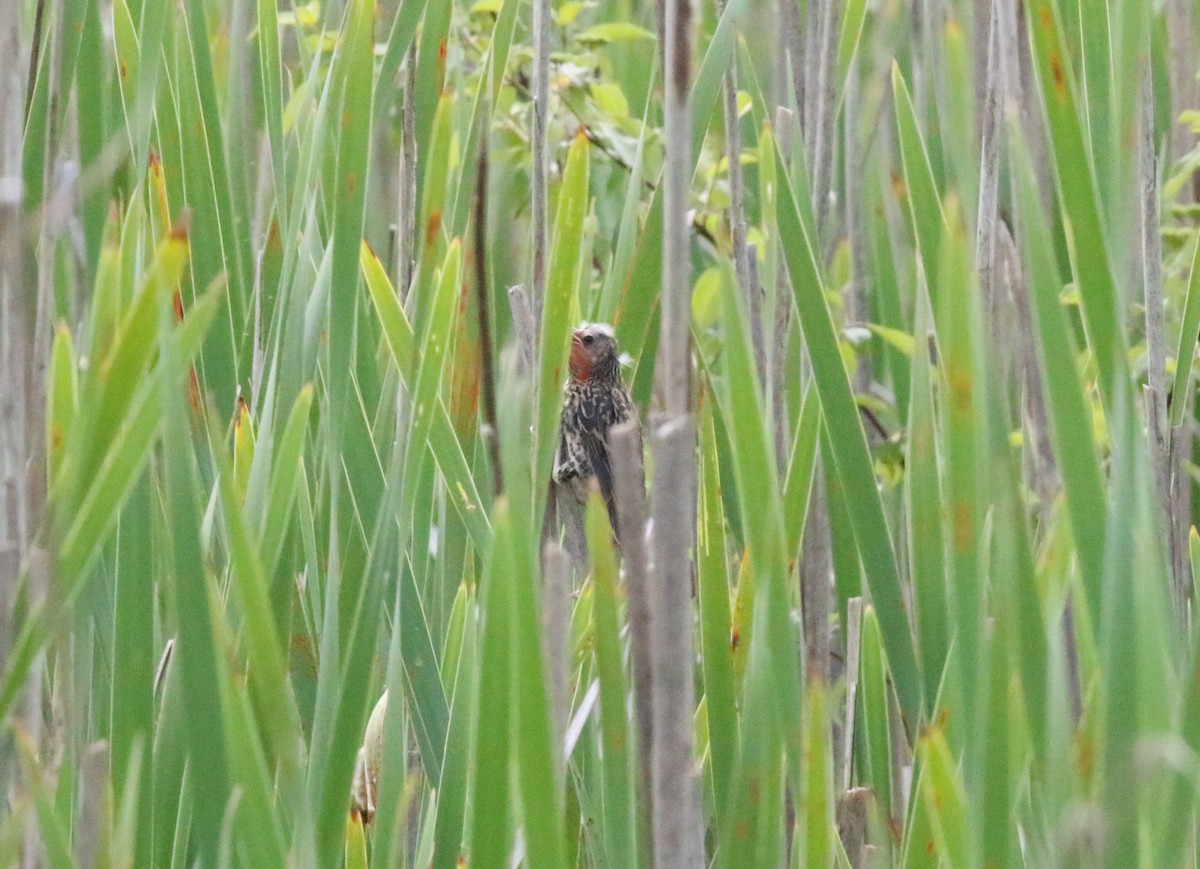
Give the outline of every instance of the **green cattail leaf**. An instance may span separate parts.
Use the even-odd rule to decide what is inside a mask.
[[[603,844],[606,862],[610,865],[634,866],[638,864],[636,778],[634,772],[635,755],[626,699],[627,680],[623,669],[617,598],[617,564],[607,510],[596,489],[589,497],[586,512],[586,530],[595,595],[593,612],[595,639],[595,664],[600,686],[600,756],[602,767]]]
[[[77,403],[76,355],[71,333],[65,324],[60,324],[56,330],[52,348],[47,383],[46,453],[47,469],[46,473],[49,485],[53,487],[61,467],[67,432],[71,429]]]
[[[813,366],[813,374],[839,478],[851,506],[854,534],[873,599],[881,614],[881,626],[901,706],[911,725],[920,719],[922,706],[920,676],[888,527],[875,479],[862,425],[823,290],[824,286],[811,241],[810,225],[803,222],[793,189],[785,173],[781,173],[779,212],[781,242],[792,283],[795,302]]]

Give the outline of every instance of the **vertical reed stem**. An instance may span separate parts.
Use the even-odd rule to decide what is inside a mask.
[[[534,41],[532,163],[532,205],[533,227],[532,256],[532,308],[539,335],[546,288],[546,251],[548,242],[546,177],[547,165],[547,119],[549,92],[549,39],[550,15],[549,0],[533,0],[533,33]]]
[[[691,413],[689,326],[691,293],[687,207],[691,171],[689,102],[691,45],[691,9],[689,0],[666,0],[663,27],[665,42],[665,146],[662,286],[660,335],[655,376],[660,413],[656,414],[652,443],[656,471],[653,497],[655,576],[651,597],[653,699],[652,816],[655,869],[684,869],[704,865],[699,795],[692,759],[692,716],[694,708],[692,609],[691,594],[693,575],[690,553],[695,523],[696,478],[695,433]]]

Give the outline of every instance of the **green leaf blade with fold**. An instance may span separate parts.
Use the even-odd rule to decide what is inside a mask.
[[[824,293],[820,271],[814,258],[809,227],[802,222],[801,211],[786,172],[780,172],[779,222],[782,247],[804,336],[813,364],[813,375],[833,449],[835,464],[847,497],[851,502],[854,534],[874,601],[880,614],[880,623],[897,691],[909,727],[915,727],[921,718],[922,694],[919,669],[889,531],[857,407]],[[777,155],[779,166],[785,165],[781,154]]]

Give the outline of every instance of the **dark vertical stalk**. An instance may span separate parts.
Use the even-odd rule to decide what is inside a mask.
[[[495,389],[494,348],[491,330],[490,296],[486,252],[488,201],[488,180],[490,124],[485,124],[479,138],[477,171],[475,193],[474,258],[476,293],[482,376],[482,393],[484,416],[487,428],[484,437],[493,471],[493,494],[499,498],[503,488]]]

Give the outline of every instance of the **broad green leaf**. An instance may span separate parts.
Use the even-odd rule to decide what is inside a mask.
[[[1045,407],[1061,473],[1092,626],[1099,627],[1102,576],[1105,562],[1106,495],[1100,466],[1091,436],[1080,437],[1080,433],[1092,431],[1091,411],[1075,365],[1075,352],[1059,298],[1062,283],[1055,266],[1045,219],[1039,208],[1034,176],[1023,138],[1014,135],[1014,166],[1026,264],[1030,275],[1033,318],[1038,334],[1039,357],[1047,393]]]
[[[917,122],[916,112],[906,83],[898,65],[894,63],[892,69],[892,87],[894,95],[900,150],[903,161],[905,183],[903,193],[917,247],[927,275],[935,276],[945,218],[942,212],[942,205],[927,150]],[[940,314],[939,289],[935,281],[930,281],[929,297],[936,317]]]
[[[593,25],[575,36],[581,45],[592,47],[613,43],[636,41],[652,41],[656,38],[653,33],[631,23],[623,22],[614,22]]]
[[[1067,55],[1059,11],[1051,0],[1033,0],[1028,11],[1034,62],[1049,123],[1049,137],[1059,193],[1074,244],[1073,261],[1081,293],[1088,344],[1099,368],[1101,389],[1107,411],[1111,413],[1118,390],[1127,397],[1124,332],[1119,329],[1118,297],[1102,222],[1095,171],[1079,111],[1075,77]],[[1084,16],[1084,20],[1099,20],[1105,16]],[[1132,412],[1132,407],[1127,403],[1125,412]]]

